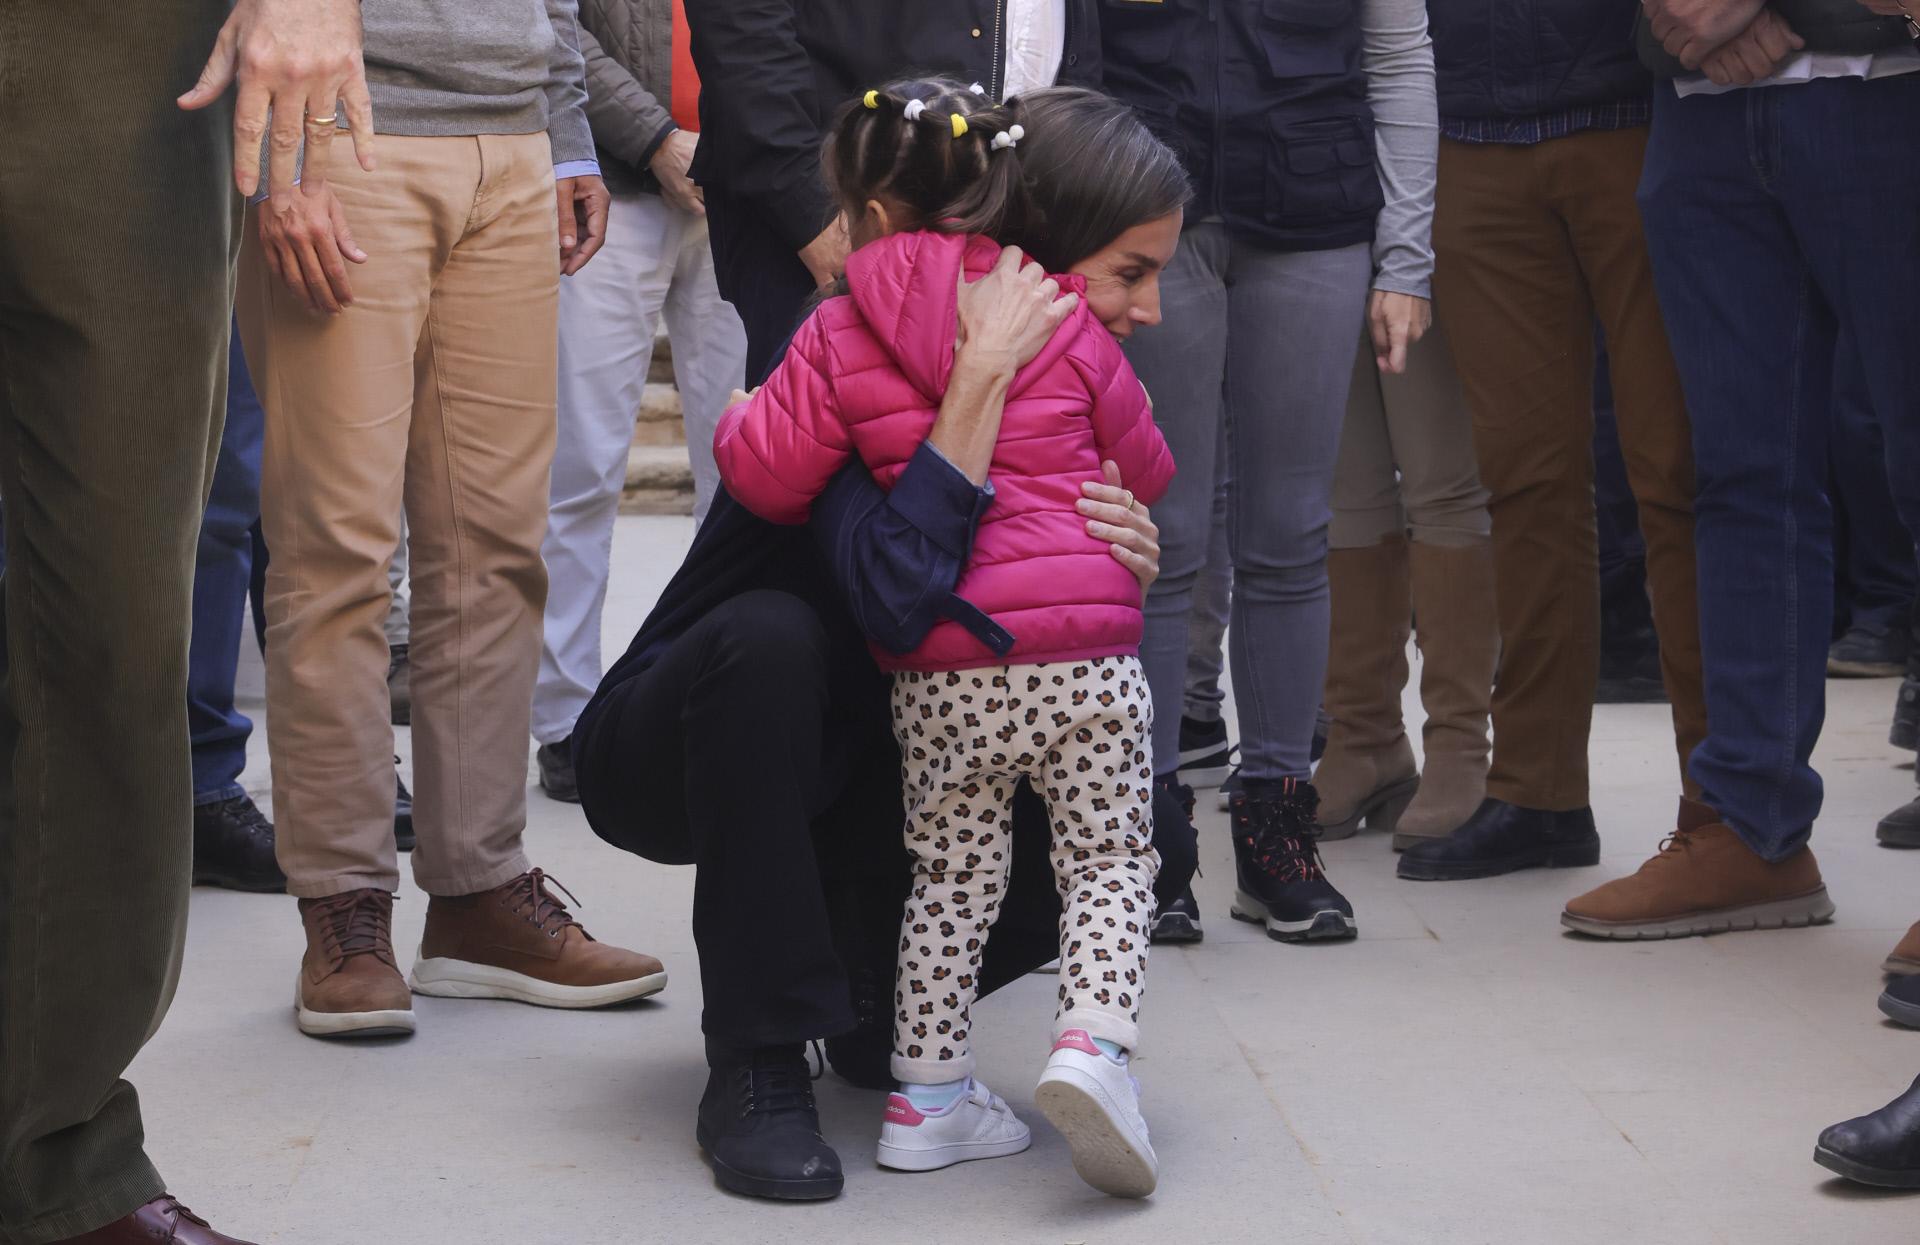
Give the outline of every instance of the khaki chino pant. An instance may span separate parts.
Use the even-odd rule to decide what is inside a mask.
[[[1502,652],[1492,711],[1496,738],[1488,794],[1531,809],[1568,810],[1588,804],[1588,739],[1599,665],[1599,596],[1591,445],[1595,317],[1606,330],[1622,446],[1647,545],[1648,580],[1683,774],[1687,756],[1705,735],[1693,544],[1693,463],[1688,415],[1655,294],[1635,194],[1647,140],[1644,128],[1580,133],[1530,146],[1441,142],[1434,239],[1437,261],[1435,284],[1472,414],[1482,480],[1490,494]]]
[[[377,173],[336,158],[333,182],[367,262],[351,269],[355,303],[334,318],[308,310],[268,269],[252,228],[242,251],[238,307],[242,338],[266,416],[262,495],[264,534],[272,554],[266,587],[268,699],[278,853],[292,894],[313,899],[360,888],[396,889],[393,748],[386,683],[388,568],[399,543],[403,499],[409,529],[417,883],[430,894],[465,895],[498,886],[530,868],[522,850],[531,694],[540,647],[546,577],[541,558],[555,430],[558,241],[550,148],[545,134],[467,137],[380,137]]]

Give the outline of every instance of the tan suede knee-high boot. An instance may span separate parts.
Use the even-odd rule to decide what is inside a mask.
[[[1332,722],[1326,750],[1313,779],[1320,798],[1318,819],[1324,839],[1351,837],[1364,821],[1372,829],[1391,830],[1421,781],[1404,729],[1400,700],[1409,673],[1405,647],[1411,631],[1407,541],[1397,534],[1371,547],[1331,550],[1328,561],[1331,597],[1331,637],[1324,703]]]
[[[1421,694],[1427,717],[1423,733],[1424,766],[1419,791],[1397,826],[1394,845],[1398,851],[1424,839],[1445,836],[1467,820],[1485,798],[1489,751],[1489,706],[1499,643],[1494,597],[1494,568],[1490,541],[1459,548],[1415,542],[1410,549],[1410,585],[1422,661]]]

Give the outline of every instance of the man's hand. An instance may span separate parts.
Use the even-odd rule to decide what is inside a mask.
[[[1804,47],[1804,42],[1773,9],[1764,9],[1744,32],[1711,53],[1700,67],[1715,84],[1744,86],[1769,76],[1795,52]]]
[[[1713,51],[1728,43],[1750,26],[1765,4],[1765,0],[1643,0],[1653,32],[1668,53],[1678,59],[1689,69],[1698,69]]]
[[[1157,527],[1151,519],[1148,508],[1123,487],[1119,468],[1113,461],[1102,463],[1105,483],[1086,482],[1082,487],[1084,495],[1077,503],[1078,511],[1087,518],[1087,531],[1092,537],[1110,542],[1110,554],[1139,579],[1143,594],[1158,577],[1160,552]]]
[[[271,117],[269,187],[277,208],[288,210],[298,165],[301,181],[317,190],[324,185],[338,108],[344,105],[359,165],[368,172],[374,170],[372,109],[363,64],[359,0],[237,0],[194,87],[176,100],[181,109],[196,110],[210,105],[237,81],[233,151],[235,183],[243,196],[252,197],[259,187],[261,145]],[[299,154],[305,143],[303,167]]]
[[[955,348],[972,362],[1004,373],[1008,377],[1033,360],[1079,303],[1077,294],[1061,294],[1058,284],[1036,263],[1029,263],[1018,247],[1004,247],[992,271],[971,284],[961,274],[957,294],[959,332]]]
[[[330,315],[337,314],[354,301],[344,259],[360,265],[369,258],[352,239],[342,207],[330,186],[304,181],[286,196],[259,204],[254,210],[258,216],[261,241],[267,266],[312,310]]]
[[[850,248],[847,222],[843,214],[836,217],[815,239],[799,252],[799,257],[820,289],[830,288],[843,273]]]
[[[673,206],[695,216],[705,216],[703,192],[691,179],[689,170],[697,148],[698,135],[682,129],[675,129],[658,147],[650,162],[650,167],[660,184],[663,198]]]
[[[1401,374],[1405,373],[1408,349],[1423,338],[1432,323],[1431,304],[1428,299],[1395,292],[1376,290],[1370,295],[1369,324],[1378,370],[1384,374]]]
[[[571,276],[585,266],[604,244],[611,196],[599,175],[558,179],[555,184],[562,275]]]

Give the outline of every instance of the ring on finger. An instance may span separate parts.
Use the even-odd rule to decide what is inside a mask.
[[[1132,511],[1136,500],[1134,494],[1129,490],[1124,490],[1123,494],[1126,499],[1124,505],[1127,510]]]
[[[308,116],[305,122],[308,127],[328,127],[336,125],[338,121],[338,116],[337,112],[324,116]]]

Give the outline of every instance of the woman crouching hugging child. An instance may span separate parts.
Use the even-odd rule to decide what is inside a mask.
[[[1152,845],[1150,739],[1153,708],[1137,654],[1142,631],[1141,587],[1075,510],[1085,483],[1100,481],[1107,460],[1149,505],[1170,483],[1175,466],[1117,340],[1158,321],[1157,274],[1176,248],[1189,186],[1176,158],[1123,107],[1095,93],[1056,88],[994,106],[951,81],[900,82],[848,105],[828,137],[824,163],[856,244],[842,287],[804,322],[768,383],[722,420],[715,453],[731,495],[768,520],[796,524],[851,453],[888,488],[933,427],[955,355],[958,289],[1002,260],[1002,242],[1020,245],[1049,272],[1117,237],[1120,271],[1048,277],[1075,299],[1047,347],[1013,377],[997,442],[958,467],[991,490],[969,561],[942,621],[913,652],[875,656],[893,675],[893,714],[907,788],[906,842],[916,867],[899,939],[892,1070],[902,1084],[887,1104],[878,1157],[887,1168],[922,1171],[1025,1151],[1030,1130],[972,1074],[971,1021],[983,947],[1007,883],[1009,804],[1024,777],[1048,803],[1055,879],[1063,900],[1058,1001],[1051,1054],[1034,1095],[1038,1106],[1069,1140],[1080,1176],[1108,1194],[1142,1197],[1154,1191],[1158,1169],[1131,1075],[1159,859]]]

